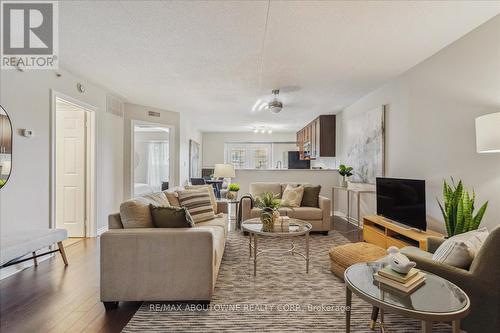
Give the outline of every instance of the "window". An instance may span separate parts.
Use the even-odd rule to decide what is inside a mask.
[[[291,142],[225,142],[225,159],[224,163],[233,165],[235,169],[257,169],[288,168],[288,151],[297,151],[297,143],[289,141]]]
[[[234,165],[235,169],[267,169],[271,167],[272,159],[271,153],[272,151],[272,143],[225,143],[225,163]]]

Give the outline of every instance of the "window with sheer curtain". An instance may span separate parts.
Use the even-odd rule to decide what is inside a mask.
[[[272,143],[225,143],[225,163],[233,165],[235,169],[267,169],[271,167],[272,159]]]
[[[155,193],[161,191],[162,183],[169,180],[169,147],[168,142],[162,141],[148,142],[148,160],[147,169],[148,185],[152,188]]]

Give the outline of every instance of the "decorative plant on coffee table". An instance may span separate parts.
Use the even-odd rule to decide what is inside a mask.
[[[274,221],[279,218],[279,214],[278,210],[281,204],[281,200],[274,194],[270,192],[265,192],[255,199],[255,203],[258,208],[262,209],[260,218],[263,225],[263,230],[269,232],[273,230],[274,225]]]
[[[339,174],[343,177],[342,181],[342,185],[343,187],[347,187],[347,182],[346,177],[349,177],[353,175],[352,170],[353,172],[353,168],[345,165],[344,164],[340,164],[342,165],[339,165],[339,171],[338,169]]]
[[[238,192],[240,189],[240,185],[237,183],[232,183],[228,185],[228,189],[227,198],[231,200],[236,200],[238,196]]]
[[[484,203],[474,216],[474,208],[475,194],[473,190],[471,197],[466,189],[465,189],[461,180],[456,186],[452,177],[452,183],[451,187],[444,179],[443,189],[444,207],[438,199],[438,202],[444,218],[447,231],[449,237],[462,233],[478,229],[487,208],[488,202]]]

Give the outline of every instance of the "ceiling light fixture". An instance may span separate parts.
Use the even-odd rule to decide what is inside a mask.
[[[258,99],[252,108],[252,112],[255,112],[259,106],[262,102],[261,99]]]
[[[253,128],[253,132],[256,133],[262,133],[262,134],[266,133],[268,134],[272,134],[272,128],[269,126],[254,126]]]

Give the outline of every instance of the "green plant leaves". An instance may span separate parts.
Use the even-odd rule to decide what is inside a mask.
[[[488,202],[483,205],[475,216],[473,217],[475,197],[475,191],[472,192],[472,198],[469,194],[467,190],[465,190],[461,179],[456,186],[452,177],[452,186],[448,185],[445,179],[443,182],[443,191],[444,207],[438,199],[438,203],[444,219],[448,236],[452,236],[472,230],[476,230],[478,228],[486,210]]]
[[[338,166],[340,167],[339,168],[338,171],[341,176],[347,177],[352,176],[353,167],[347,167],[346,165],[342,164]]]
[[[277,210],[281,205],[281,200],[276,197],[273,193],[269,192],[265,192],[255,199],[256,206],[262,209],[269,208],[273,210]]]

